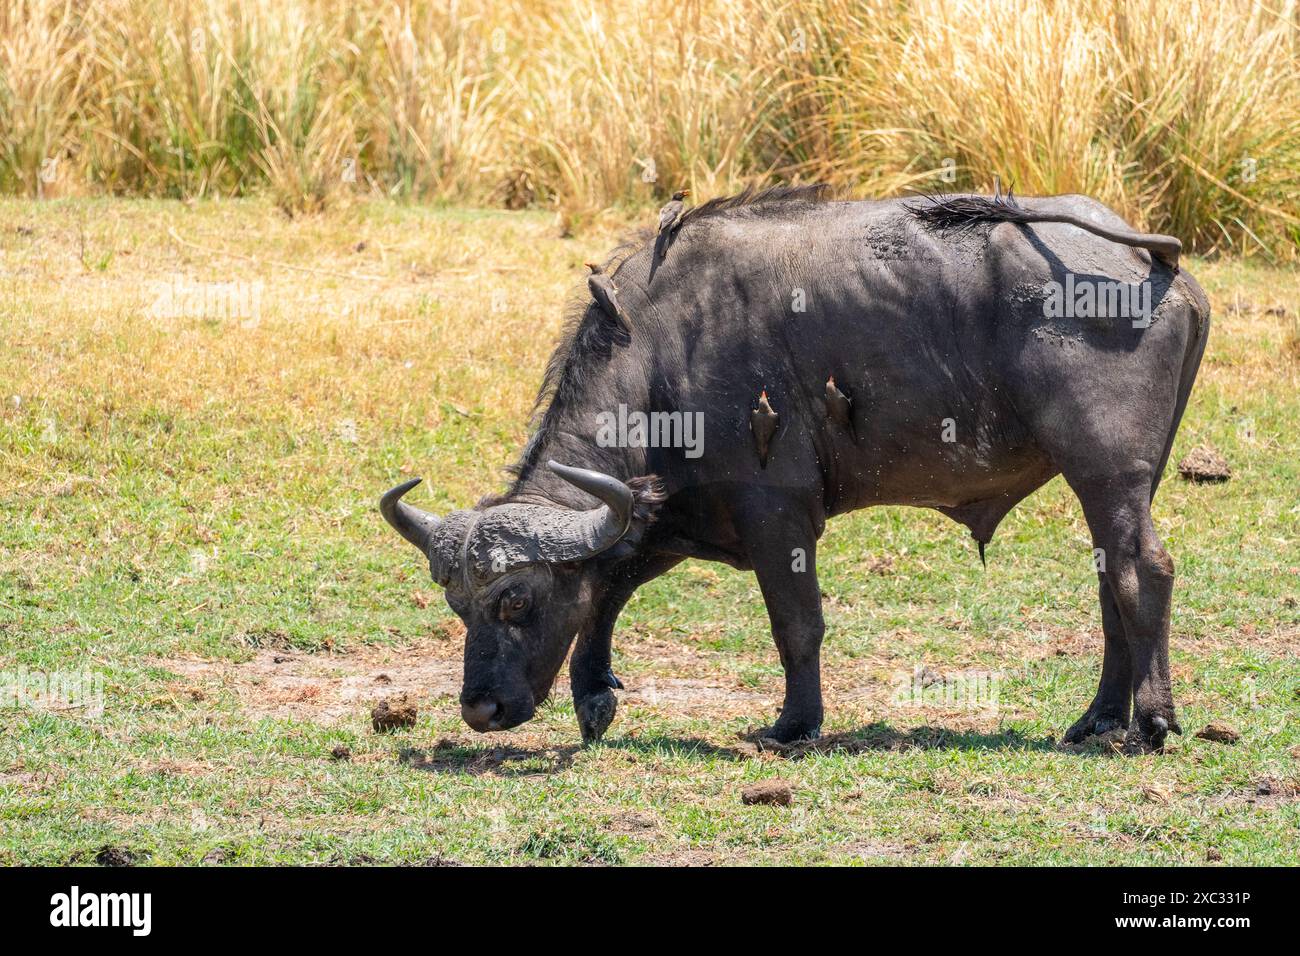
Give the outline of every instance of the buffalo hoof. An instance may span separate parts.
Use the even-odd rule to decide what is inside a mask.
[[[1063,737],[1063,742],[1069,744],[1079,744],[1091,736],[1102,736],[1118,729],[1127,729],[1128,721],[1119,716],[1094,713],[1091,709],[1067,730]]]
[[[776,724],[761,732],[760,737],[764,739],[770,739],[782,744],[788,744],[800,741],[815,740],[819,738],[821,734],[820,723],[814,725],[794,719],[787,721],[784,716],[777,720]]]
[[[1129,728],[1124,745],[1124,753],[1131,755],[1154,753],[1162,753],[1168,733],[1172,730],[1181,736],[1182,730],[1176,720],[1171,720],[1159,715],[1154,715],[1147,717],[1140,717],[1135,719]]]
[[[616,713],[617,699],[611,690],[602,690],[575,703],[575,709],[584,745],[599,742],[612,722]]]

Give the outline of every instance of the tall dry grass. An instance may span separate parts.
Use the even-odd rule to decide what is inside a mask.
[[[288,212],[309,211],[357,192],[440,200],[551,205],[569,214],[655,201],[682,183],[707,196],[759,179],[827,180],[853,195],[882,195],[905,189],[988,188],[995,174],[1022,193],[1078,191],[1095,195],[1148,228],[1176,233],[1199,249],[1295,257],[1300,243],[1300,37],[1296,0],[1082,0],[1066,4],[1047,0],[690,0],[674,4],[644,0],[213,0],[0,0],[0,191],[45,195],[85,191],[182,196],[227,195],[267,189]]]

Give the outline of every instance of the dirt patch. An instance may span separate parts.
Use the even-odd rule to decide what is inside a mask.
[[[251,718],[297,719],[327,725],[364,716],[382,700],[404,695],[423,708],[454,715],[462,674],[461,643],[441,636],[398,647],[363,646],[346,652],[313,653],[264,647],[241,663],[190,658],[156,659],[150,662],[178,676],[164,683],[166,698],[176,709],[223,694],[234,695],[243,714]],[[643,707],[675,716],[707,716],[720,720],[739,718],[770,724],[778,712],[783,690],[779,671],[764,672],[756,684],[726,669],[722,660],[691,645],[689,640],[646,640],[643,636],[621,651],[631,659],[652,664],[656,672],[640,676],[621,674],[628,688],[618,694],[625,733],[635,728],[628,721],[628,708]],[[842,720],[859,717],[868,722],[899,711],[893,700],[900,670],[894,657],[840,658],[830,653],[822,671],[827,703]],[[1104,644],[1099,631],[1061,628],[1020,642],[1009,642],[1005,650],[1008,674],[1030,661],[1062,656],[1099,655]],[[921,701],[907,707],[912,720],[944,725],[945,732],[987,736],[988,715]],[[832,737],[814,744],[812,749],[898,749],[933,746],[920,730],[866,741]],[[1300,653],[1300,630],[1294,628],[1251,635],[1253,649],[1276,656]],[[1182,638],[1181,649],[1200,657],[1223,646],[1239,646],[1240,638]],[[564,700],[570,695],[567,679],[557,680],[551,699]],[[920,685],[943,677],[942,672],[923,668]],[[1008,701],[1002,701],[1002,717],[1018,712]],[[1011,746],[989,740],[986,745]]]
[[[1232,808],[1251,806],[1268,809],[1290,805],[1300,802],[1300,776],[1282,777],[1266,776],[1258,779],[1250,787],[1222,792],[1211,799],[1211,805]]]
[[[998,658],[995,667],[1007,674],[1013,674],[1027,663],[1055,657],[1087,658],[1094,657],[1099,661],[1104,650],[1104,636],[1099,628],[1048,627],[1036,629],[1037,633],[1014,634],[998,640]],[[1199,660],[1225,650],[1238,650],[1247,642],[1252,651],[1274,657],[1292,657],[1300,655],[1300,628],[1288,625],[1259,631],[1253,625],[1245,624],[1240,629],[1197,635],[1186,633],[1171,633],[1170,646]],[[967,666],[959,657],[946,663],[947,667]],[[1183,677],[1188,677],[1193,671],[1188,669]],[[978,666],[975,660],[968,666]]]
[[[720,625],[705,626],[685,634],[668,628],[650,628],[644,625],[632,624],[616,632],[614,644],[621,658],[654,667],[653,672],[645,677],[659,677],[704,678],[715,677],[731,663],[735,656],[712,649],[705,643],[720,636],[723,629]]]
[[[223,691],[235,695],[243,712],[254,719],[267,717],[305,720],[327,724],[367,712],[381,700],[405,695],[414,701],[459,695],[462,670],[459,647],[449,648],[446,643],[430,641],[402,647],[367,647],[346,653],[320,654],[286,653],[281,650],[261,649],[247,662],[238,663],[191,658],[154,660],[153,664],[190,680],[192,689],[206,695]]]
[[[20,760],[0,772],[0,786],[13,786],[23,790],[38,792],[53,786],[61,781],[62,775],[50,770],[28,771],[24,762]]]
[[[630,811],[613,815],[607,820],[606,829],[616,833],[631,835],[650,835],[659,829],[659,824],[655,817],[646,812],[636,812]]]
[[[652,677],[637,681],[627,681],[627,689],[620,696],[620,703],[651,707],[663,707],[677,713],[688,713],[699,710],[717,713],[744,712],[755,713],[763,709],[777,706],[781,701],[781,693],[767,693],[737,686],[723,677],[712,679]]]
[[[651,852],[638,859],[638,864],[649,866],[704,867],[724,865],[728,862],[728,857],[721,855],[716,850],[697,848],[678,849],[665,852]]]
[[[1252,652],[1275,658],[1291,659],[1300,656],[1300,628],[1289,626],[1258,631],[1253,625],[1246,624],[1234,631],[1224,631],[1214,635],[1195,636],[1184,634],[1171,635],[1170,643],[1179,650],[1200,658],[1208,657],[1224,650],[1237,650],[1248,645]]]
[[[177,709],[225,691],[237,697],[242,712],[254,719],[266,717],[296,719],[328,724],[368,713],[380,700],[404,694],[423,706],[459,695],[462,672],[463,626],[448,620],[436,636],[401,647],[363,646],[345,651],[315,654],[278,646],[258,647],[248,661],[237,663],[190,658],[156,659],[150,662],[183,678],[163,683],[168,701]],[[780,706],[783,688],[779,669],[763,674],[756,684],[732,672],[740,655],[727,655],[698,646],[699,635],[669,635],[633,626],[616,638],[621,656],[654,668],[643,675],[620,674],[628,688],[617,696],[626,716],[627,707],[645,707],[676,715],[707,715],[722,720],[740,717],[771,721]],[[861,710],[865,716],[893,712],[897,705],[892,702],[903,660],[913,666],[917,655],[905,648],[881,655],[842,657],[830,645],[822,668],[827,704],[842,717]],[[1000,642],[1002,668],[1008,675],[1032,662],[1055,657],[1100,657],[1104,642],[1099,631],[1089,628],[1048,628]],[[1248,635],[1253,650],[1273,656],[1300,655],[1300,629],[1292,627]],[[982,716],[920,701],[914,712],[921,719],[975,732],[983,723]],[[1218,637],[1173,636],[1180,649],[1198,657],[1241,644],[1241,634]],[[553,688],[552,699],[566,699],[571,691],[563,676]],[[945,669],[989,666],[973,658],[968,662],[946,660]],[[931,667],[920,683],[943,675]],[[1002,701],[1002,714],[1015,713],[1009,702]]]
[[[177,699],[201,700],[225,691],[236,696],[242,712],[255,719],[267,717],[305,720],[328,724],[368,712],[380,702],[405,695],[415,704],[459,695],[463,668],[459,644],[429,641],[402,647],[365,647],[346,653],[311,654],[264,647],[244,662],[181,658],[151,660],[152,664],[186,679],[168,683],[169,694]],[[619,694],[621,705],[660,708],[678,715],[705,712],[721,718],[745,714],[752,716],[773,710],[781,701],[780,677],[773,677],[770,690],[754,690],[725,674],[708,677],[650,677],[626,679],[627,690]],[[568,680],[560,678],[551,693],[553,700],[570,696]]]
[[[1261,806],[1269,807],[1293,803],[1300,801],[1300,778],[1281,779],[1273,777],[1265,777],[1258,780],[1253,791],[1245,796],[1246,802]]]

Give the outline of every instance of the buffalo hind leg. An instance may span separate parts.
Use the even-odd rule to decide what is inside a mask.
[[[600,598],[590,624],[578,636],[570,662],[570,681],[575,710],[583,742],[588,744],[599,741],[613,721],[618,704],[613,689],[622,689],[622,684],[613,673],[611,662],[613,631],[619,614],[637,587],[668,570],[681,561],[680,557],[650,555],[632,559],[617,571],[609,587]]]
[[[776,724],[762,734],[783,743],[819,737],[823,716],[820,674],[820,650],[825,630],[815,563],[817,537],[799,501],[782,498],[770,501],[741,523],[747,555],[753,568],[767,608],[773,636],[785,674],[785,698]]]
[[[1103,479],[1078,483],[1076,488],[1096,546],[1103,551],[1105,562],[1104,575],[1126,635],[1130,663],[1133,710],[1124,749],[1131,754],[1162,750],[1168,731],[1182,733],[1175,716],[1168,655],[1168,643],[1174,566],[1155,530],[1150,509],[1152,483],[1148,475],[1138,480]]]
[[[1096,696],[1086,712],[1063,736],[1066,743],[1079,743],[1091,735],[1101,735],[1116,729],[1128,729],[1132,691],[1132,666],[1126,631],[1116,603],[1104,574],[1099,574],[1099,601],[1101,608],[1105,646],[1101,678]]]

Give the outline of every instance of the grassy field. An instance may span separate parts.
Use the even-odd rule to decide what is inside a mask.
[[[65,863],[117,846],[146,863],[458,862],[463,863],[1297,863],[1300,859],[1300,433],[1300,275],[1238,260],[1186,262],[1215,305],[1210,347],[1173,456],[1210,443],[1229,459],[1234,475],[1226,485],[1188,485],[1169,467],[1155,520],[1178,567],[1172,646],[1175,697],[1187,733],[1162,757],[1114,758],[1101,743],[1072,751],[1054,742],[1092,698],[1102,647],[1089,540],[1077,504],[1058,479],[1021,506],[998,531],[984,571],[964,530],[931,512],[886,508],[833,521],[820,554],[829,628],[825,654],[828,744],[791,755],[757,751],[744,734],[771,721],[782,677],[753,577],[694,561],[640,591],[615,634],[615,669],[628,686],[606,742],[583,750],[564,683],[534,722],[506,735],[475,736],[458,719],[461,631],[415,555],[382,524],[373,503],[399,476],[425,475],[417,502],[441,512],[498,489],[520,445],[538,379],[585,258],[607,249],[627,222],[602,221],[576,238],[559,238],[554,214],[361,203],[289,221],[268,201],[0,200],[0,673],[92,671],[104,677],[104,711],[0,709],[0,863]],[[942,687],[952,675],[993,674],[997,696],[978,709],[896,695],[918,670]],[[370,731],[373,702],[409,690],[422,705],[416,727],[387,736]],[[791,781],[791,806],[742,806],[741,788],[768,776]],[[1241,733],[1231,746],[1191,736],[1213,719]]]

